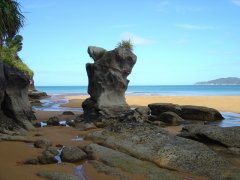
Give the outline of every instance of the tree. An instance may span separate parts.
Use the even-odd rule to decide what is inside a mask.
[[[19,31],[22,26],[23,28],[24,22],[24,18],[25,18],[22,13],[20,8],[20,4],[15,0],[1,0],[0,3],[0,48],[2,47],[4,42],[7,39],[5,38],[10,38],[12,39]]]

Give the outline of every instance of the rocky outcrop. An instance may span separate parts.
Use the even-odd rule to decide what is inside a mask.
[[[168,134],[166,131],[160,128],[146,124],[135,124],[128,123],[124,124],[119,124],[110,126],[106,129],[101,131],[92,132],[87,135],[87,139],[91,139],[95,142],[110,148],[115,149],[142,160],[146,160],[152,162],[161,167],[178,171],[191,173],[202,176],[207,176],[213,179],[224,179],[224,177],[232,176],[234,173],[231,168],[232,166],[229,162],[203,144],[189,139],[183,138]]]
[[[0,61],[0,129],[7,129],[12,130],[20,128],[28,129],[32,129],[33,127],[30,121],[34,119],[35,119],[35,117],[32,111],[28,98],[28,92],[29,80],[26,75],[22,72],[14,68],[12,68],[7,65],[3,64],[1,60]]]
[[[202,142],[208,142],[218,144],[220,144],[227,147],[234,148],[240,148],[240,127],[221,127],[205,125],[190,125],[183,127],[182,131],[180,135],[180,136],[198,140]]]
[[[129,49],[125,48],[117,48],[111,51],[105,51],[104,49],[95,47],[89,47],[88,50],[89,55],[94,59],[94,63],[88,63],[86,66],[89,81],[88,88],[88,92],[91,97],[84,101],[82,105],[84,112],[84,117],[90,119],[95,119],[101,116],[108,117],[114,117],[118,116],[122,114],[130,109],[126,102],[125,97],[125,92],[127,88],[129,81],[127,78],[131,72],[133,67],[136,62],[137,57]]]
[[[222,115],[216,109],[200,106],[192,106],[188,105],[182,106],[176,104],[166,103],[154,103],[148,105],[151,110],[151,115],[155,116],[159,116],[163,113],[167,112],[171,112],[175,113],[179,116],[185,120],[193,120],[206,121],[210,121],[223,120],[224,119]]]

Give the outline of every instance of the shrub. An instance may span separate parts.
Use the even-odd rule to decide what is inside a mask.
[[[117,44],[117,48],[126,48],[132,51],[133,49],[133,45],[130,39],[128,40],[123,40]]]

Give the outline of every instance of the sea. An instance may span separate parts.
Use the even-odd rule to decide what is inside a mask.
[[[146,96],[147,95],[151,96],[155,95],[166,96],[239,96],[240,94],[240,85],[155,85],[153,86],[129,86],[126,92],[126,95],[138,95],[136,96],[142,95]],[[74,94],[87,95],[87,86],[36,86],[37,90],[41,91],[46,92],[51,95],[52,94],[56,95],[57,94],[61,95],[62,94]]]

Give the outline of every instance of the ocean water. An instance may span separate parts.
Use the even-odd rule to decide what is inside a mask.
[[[162,85],[158,86],[129,86],[127,90],[126,95],[152,95],[173,96],[218,96],[222,95],[227,96],[236,96],[240,95],[240,85]],[[87,86],[39,86],[35,87],[40,91],[42,91],[46,92],[51,95],[52,94],[80,94],[84,95],[87,94]]]

